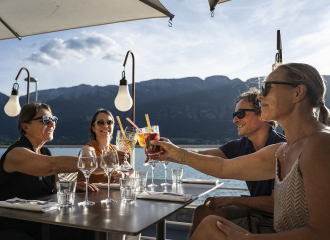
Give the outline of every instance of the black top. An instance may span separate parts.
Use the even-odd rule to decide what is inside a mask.
[[[242,137],[244,138],[234,140],[229,142],[222,146],[220,148],[228,159],[234,158],[245,155],[250,154],[255,152],[252,142],[246,137]],[[263,196],[267,196],[271,195],[272,191],[274,188],[274,178],[269,180],[259,181],[246,181],[249,190],[252,197]],[[269,132],[269,136],[266,142],[265,147],[269,145],[275,144],[281,142],[286,142],[285,136],[281,134],[276,132],[272,127]],[[274,173],[275,175],[275,170]]]
[[[1,201],[16,197],[26,199],[30,199],[47,195],[52,194],[54,190],[55,176],[39,177],[33,176],[18,172],[8,173],[3,169],[3,165],[6,154],[13,149],[17,147],[23,147],[35,152],[35,149],[26,137],[22,136],[19,141],[9,147],[6,152],[2,156],[0,162],[0,201]],[[51,156],[50,151],[45,146],[40,149],[41,154]]]

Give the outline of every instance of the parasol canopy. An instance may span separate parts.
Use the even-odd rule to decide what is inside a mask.
[[[157,18],[168,17],[172,19],[175,16],[165,8],[159,0],[1,0],[0,5],[0,40],[14,38],[19,38],[27,36],[66,30],[108,24],[129,21],[152,18]]]

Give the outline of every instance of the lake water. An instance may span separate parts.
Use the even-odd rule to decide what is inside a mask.
[[[214,196],[233,196],[248,195],[249,193],[248,191],[232,190],[223,190],[217,189],[203,196],[194,202],[194,204],[202,204],[207,197]],[[136,147],[135,150],[135,170],[148,170],[148,178],[151,179],[152,170],[150,166],[144,166],[143,164],[146,158],[144,151],[144,148]],[[183,165],[183,178],[188,178],[211,179],[215,179],[217,178],[202,173],[188,166]],[[72,156],[78,156],[80,148],[50,147],[49,149],[53,156],[67,155]],[[234,188],[247,188],[246,183],[243,181],[223,179],[219,179],[220,182],[224,182],[223,187]],[[155,179],[165,180],[165,170],[163,164],[159,163],[155,168]],[[167,169],[167,179],[170,184],[172,182],[171,177],[171,169],[180,168],[180,164],[170,163]],[[0,157],[6,150],[6,148],[0,148]],[[205,150],[209,148],[193,148],[196,149],[201,149]],[[188,147],[184,149],[189,149]]]

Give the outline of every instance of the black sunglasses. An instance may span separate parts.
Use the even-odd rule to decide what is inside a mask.
[[[51,120],[55,125],[57,122],[58,118],[55,116],[40,116],[42,117],[38,117],[31,120],[35,120],[42,119],[42,121],[44,125],[48,125],[50,122]]]
[[[97,126],[103,127],[104,125],[105,124],[103,119],[101,119],[95,122],[99,125]],[[108,120],[106,121],[107,125],[110,125],[114,123],[113,120]]]
[[[248,111],[251,111],[256,112],[256,110],[252,109],[239,109],[238,111],[233,113],[233,120],[236,116],[240,119],[243,119],[244,118],[246,113],[244,112]]]
[[[296,86],[298,85],[294,83],[284,82],[268,81],[264,81],[266,82],[263,82],[262,87],[262,92],[264,97],[269,93],[271,86],[271,84],[278,84],[289,85]]]

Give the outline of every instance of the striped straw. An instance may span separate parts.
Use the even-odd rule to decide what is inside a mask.
[[[128,118],[125,119],[130,122],[136,129],[142,133],[143,133],[142,130],[139,129],[133,122],[134,121],[132,121]]]
[[[122,133],[125,140],[126,140],[126,138],[121,122],[119,116],[117,116],[117,119]]]
[[[150,122],[148,114],[145,114],[146,119],[149,132],[150,133],[151,133],[151,129]]]

